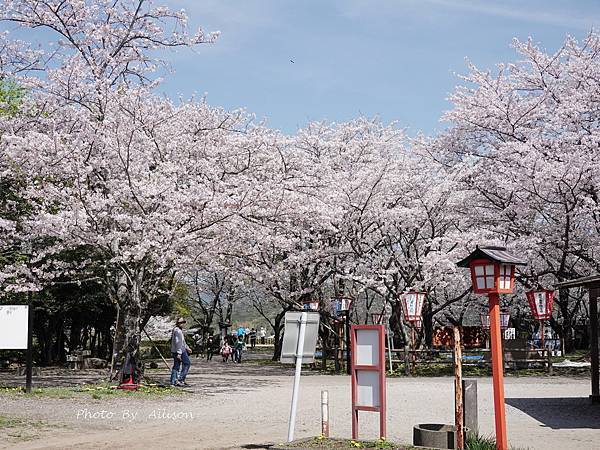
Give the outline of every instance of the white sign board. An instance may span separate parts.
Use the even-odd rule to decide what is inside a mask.
[[[28,323],[28,305],[0,305],[0,349],[6,350],[13,349],[27,349]]]
[[[280,362],[282,363],[295,364],[296,360],[296,355],[302,312],[286,312],[284,325],[285,327]],[[307,318],[303,352],[302,359],[302,363],[305,364],[314,362],[314,356],[318,335],[320,314],[317,312],[306,312]]]
[[[370,371],[362,370],[357,372],[357,400],[356,404],[359,406],[376,407],[380,406],[379,403],[380,394],[379,389],[379,373],[376,371]]]
[[[508,329],[504,330],[504,338],[505,340],[509,340],[516,339],[516,329],[514,328],[506,328]]]
[[[382,362],[380,360],[380,332],[376,329],[356,329],[355,353],[355,361],[357,366],[380,366]],[[357,370],[356,375],[357,393],[356,406],[367,407],[376,407],[380,406],[380,388],[379,371],[369,370]]]
[[[375,366],[379,365],[379,332],[374,329],[358,329],[356,332],[356,364],[359,365]]]

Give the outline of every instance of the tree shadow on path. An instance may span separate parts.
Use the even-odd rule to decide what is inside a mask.
[[[506,404],[518,409],[540,422],[545,426],[554,429],[580,429],[584,428],[595,429],[600,429],[600,404],[592,404],[590,399],[586,397],[564,397],[560,398],[505,398]]]

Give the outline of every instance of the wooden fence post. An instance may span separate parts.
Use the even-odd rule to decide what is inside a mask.
[[[465,441],[464,436],[463,391],[462,393],[462,360],[461,337],[461,328],[456,326],[453,328],[454,334],[453,342],[454,346],[454,363],[455,385],[455,425],[456,447],[459,450],[463,450]]]

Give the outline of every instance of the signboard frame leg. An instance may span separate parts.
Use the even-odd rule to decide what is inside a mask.
[[[288,431],[288,442],[292,442],[294,439],[295,424],[297,405],[302,364],[304,349],[304,343],[308,313],[303,312],[300,319],[300,324],[296,356],[296,361],[292,400]]]
[[[351,383],[352,405],[352,439],[358,440],[359,411],[379,412],[379,437],[383,439],[386,437],[386,377],[385,366],[386,362],[385,347],[385,329],[384,325],[352,325],[350,332],[351,350],[352,357],[351,362]],[[357,362],[358,353],[357,348],[357,331],[362,330],[376,330],[378,334],[377,339],[378,346],[377,353],[377,364],[364,364]],[[378,393],[378,405],[367,406],[358,404],[358,374],[360,371],[370,373],[376,372],[379,386]]]
[[[27,339],[26,362],[26,393],[32,393],[32,382],[33,360],[33,313],[32,298],[32,294],[30,291],[28,294],[28,322]]]

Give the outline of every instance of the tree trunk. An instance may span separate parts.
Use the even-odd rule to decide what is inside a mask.
[[[122,274],[119,280],[119,286],[117,290],[117,295],[120,307],[119,320],[117,324],[115,338],[115,350],[116,354],[115,361],[116,365],[121,367],[124,359],[128,352],[135,356],[139,354],[139,347],[141,340],[141,326],[143,309],[141,291],[142,273],[138,272],[128,278],[126,274]]]
[[[136,279],[132,282],[129,300],[122,312],[123,316],[124,338],[122,345],[119,349],[123,357],[124,357],[128,351],[137,354],[141,340],[141,330],[142,310],[139,280]]]
[[[569,311],[568,290],[562,289],[559,292],[558,304],[563,320],[562,324],[556,324],[559,326],[553,327],[561,339],[566,347],[562,349],[566,353],[570,353],[574,351],[574,346],[573,319],[570,309]]]
[[[407,331],[405,326],[402,320],[401,305],[399,301],[391,302],[392,310],[390,320],[390,327],[394,334],[394,348],[399,348],[399,346],[402,346],[407,343]]]
[[[433,326],[433,316],[430,306],[423,312],[423,329],[426,347],[432,348],[434,331]]]
[[[281,355],[282,345],[282,337],[281,332],[283,328],[285,315],[288,310],[284,309],[278,313],[275,318],[274,325],[274,353],[272,359],[274,361],[278,361]]]

